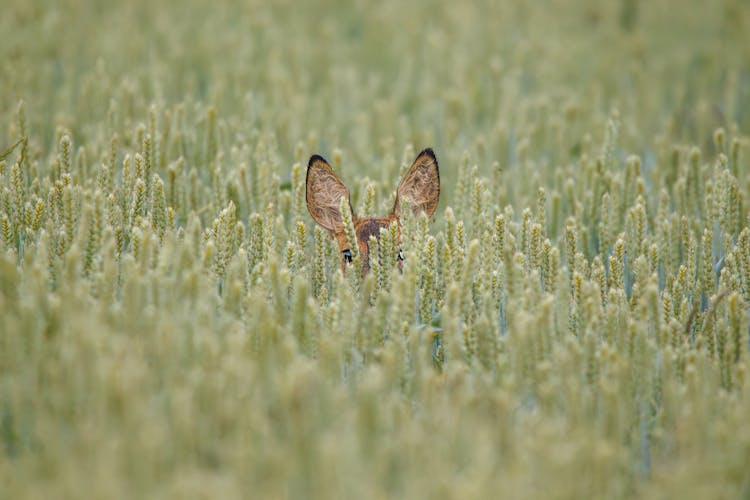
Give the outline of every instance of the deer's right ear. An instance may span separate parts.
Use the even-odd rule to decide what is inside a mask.
[[[332,168],[323,157],[314,154],[309,160],[306,177],[306,201],[308,210],[313,219],[322,227],[334,233],[341,231],[343,227],[343,219],[340,210],[341,199],[345,198],[349,203],[349,192],[347,188],[334,172]]]

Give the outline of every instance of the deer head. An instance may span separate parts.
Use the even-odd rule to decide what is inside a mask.
[[[416,216],[423,211],[430,217],[435,213],[439,199],[440,187],[438,163],[433,151],[429,147],[418,154],[414,162],[398,186],[396,200],[390,213],[384,217],[364,218],[357,217],[352,211],[353,224],[355,229],[364,272],[369,271],[369,236],[379,237],[381,228],[386,228],[394,221],[400,225],[401,206],[406,202]],[[322,227],[327,230],[336,241],[341,251],[343,270],[352,260],[352,254],[345,234],[343,218],[340,209],[342,197],[351,207],[349,191],[324,158],[315,154],[309,160],[306,177],[306,199],[308,210],[315,221]],[[397,257],[402,260],[400,249]]]

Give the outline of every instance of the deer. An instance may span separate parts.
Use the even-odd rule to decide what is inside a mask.
[[[366,274],[370,269],[369,258],[369,241],[371,236],[379,238],[381,228],[388,228],[394,221],[398,226],[399,251],[397,256],[399,269],[404,259],[400,247],[401,209],[403,205],[408,205],[416,217],[423,212],[431,218],[437,209],[440,192],[440,183],[438,162],[432,148],[427,148],[419,153],[397,187],[395,202],[389,214],[383,217],[361,218],[355,215],[351,207],[349,190],[330,165],[322,156],[315,154],[310,157],[306,175],[306,202],[309,213],[315,222],[328,232],[337,243],[341,252],[342,263],[342,271],[346,271],[347,264],[352,264],[353,255],[345,233],[344,222],[341,211],[342,198],[346,200],[350,208],[362,265],[362,275]]]

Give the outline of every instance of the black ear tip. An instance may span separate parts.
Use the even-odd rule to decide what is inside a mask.
[[[327,161],[321,156],[317,154],[315,154],[310,157],[308,164],[308,168],[310,168],[314,163],[318,162],[322,162],[327,164]]]
[[[418,157],[425,155],[429,156],[430,157],[434,160],[436,160],[436,157],[434,152],[432,148],[431,147],[427,147],[419,153]]]

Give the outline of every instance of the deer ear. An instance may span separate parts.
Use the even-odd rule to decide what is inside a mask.
[[[399,185],[397,189],[397,195],[393,211],[393,215],[400,216],[400,206],[402,201],[406,200],[416,216],[423,211],[430,217],[435,213],[438,205],[440,190],[440,184],[438,163],[432,148],[427,148],[419,154]]]
[[[314,220],[322,227],[332,232],[339,232],[343,227],[343,221],[340,206],[341,199],[345,198],[349,203],[349,192],[347,188],[334,172],[332,168],[325,159],[318,155],[313,155],[309,160],[306,177],[306,199],[308,211]]]

